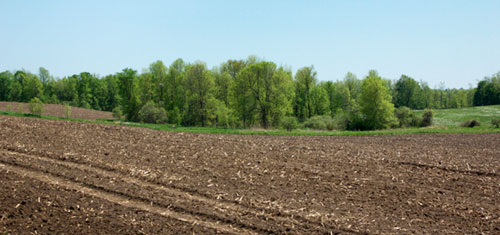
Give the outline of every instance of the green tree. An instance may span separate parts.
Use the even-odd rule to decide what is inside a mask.
[[[184,118],[187,123],[191,125],[198,125],[205,126],[207,125],[211,115],[213,115],[213,103],[215,100],[213,96],[214,84],[213,78],[211,72],[206,69],[206,65],[200,61],[194,64],[188,65],[186,69],[186,82],[187,94],[188,110],[187,117]]]
[[[65,118],[70,118],[71,116],[71,107],[70,105],[66,103],[64,106],[65,110]]]
[[[230,106],[229,105],[230,97],[230,91],[233,85],[234,80],[228,72],[218,73],[214,72],[215,82],[215,97],[219,100],[223,102],[226,107]]]
[[[150,94],[145,95],[147,96],[151,96],[154,102],[158,104],[166,104],[169,94],[167,79],[168,68],[167,68],[160,59],[149,66],[149,71],[151,75],[150,79],[149,84],[142,84],[144,85],[148,85],[150,90],[149,89]],[[144,88],[142,94],[146,93],[147,89],[148,88]]]
[[[293,115],[293,105],[295,94],[295,90],[293,78],[291,71],[280,66],[275,72],[272,78],[272,88],[269,92],[270,97],[269,101],[271,104],[271,115],[272,125],[279,128],[282,118]]]
[[[152,100],[155,95],[154,92],[155,86],[152,79],[152,73],[144,73],[139,76],[138,87],[139,91],[139,95],[141,103],[145,104]],[[160,102],[162,99],[157,98],[155,102],[155,104],[159,104],[156,102]]]
[[[227,73],[234,79],[235,79],[237,75],[242,69],[246,67],[247,63],[245,61],[241,60],[229,60],[221,65],[221,73]]]
[[[79,107],[80,105],[80,103],[79,98],[80,100],[79,93],[79,80],[78,75],[74,75],[70,77],[69,77],[65,85],[65,92],[68,101],[71,101],[71,105]]]
[[[311,98],[311,93],[313,88],[316,84],[316,77],[317,73],[312,66],[308,67],[304,67],[298,70],[295,76],[295,87],[296,85],[295,94],[295,108],[294,108],[296,116],[298,117],[300,121],[304,121],[305,119],[310,118],[314,115],[313,110],[313,102]]]
[[[91,84],[92,94],[92,96],[91,105],[93,109],[102,110],[106,110],[106,109],[108,94],[107,95],[108,90],[106,82],[104,80],[95,78]]]
[[[27,102],[30,100],[25,100],[24,89],[24,84],[26,84],[26,73],[23,71],[16,71],[14,75],[14,78],[12,82],[11,93],[11,97],[16,98],[11,101]]]
[[[361,111],[363,115],[364,124],[366,129],[381,129],[389,127],[395,121],[394,110],[394,106],[391,102],[392,99],[390,95],[389,90],[384,84],[381,78],[375,70],[371,70],[366,78],[362,82],[362,88],[359,102]]]
[[[127,120],[132,121],[137,121],[137,113],[140,108],[140,104],[138,95],[137,82],[137,71],[127,68],[121,72],[117,74],[119,81],[119,86],[121,97],[121,104],[123,108],[123,112],[126,116]]]
[[[474,96],[473,103],[475,106],[486,105],[500,104],[500,72],[491,77],[487,77],[478,83]]]
[[[117,76],[111,75],[109,75],[103,78],[103,79],[107,89],[106,95],[105,102],[103,109],[104,110],[108,111],[112,111],[115,107],[119,107],[121,102],[121,98],[119,94],[120,93],[119,88],[119,81]]]
[[[256,101],[253,96],[252,92],[250,88],[253,84],[252,80],[246,79],[244,77],[249,75],[243,75],[240,73],[236,78],[233,86],[231,90],[231,97],[230,101],[236,115],[239,119],[244,127],[248,127],[254,124],[255,118],[255,111],[257,107]]]
[[[334,117],[336,113],[340,110],[346,111],[350,111],[354,105],[355,100],[351,97],[349,87],[343,82],[338,82],[334,83],[330,81],[321,83],[321,85],[327,94],[329,107],[330,116]]]
[[[31,114],[41,116],[43,112],[44,106],[43,102],[39,99],[36,97],[35,97],[31,99],[29,103],[29,109]]]
[[[120,106],[115,106],[117,107],[113,108],[112,112],[112,116],[119,119],[121,118],[123,114],[122,113],[122,108],[121,110]]]
[[[11,84],[11,88],[9,96],[10,96],[9,100],[12,101],[22,101],[22,86],[20,82],[16,79],[13,79]]]
[[[59,102],[68,103],[73,103],[73,97],[78,95],[76,93],[75,95],[76,88],[74,89],[69,89],[71,88],[70,84],[69,79],[68,77],[64,77],[64,78],[57,80],[51,82],[50,85],[51,94],[56,96],[56,97]],[[73,87],[76,87],[76,83],[75,86]]]
[[[186,84],[185,77],[186,69],[186,65],[182,59],[176,59],[170,66],[168,70],[167,83],[167,92],[168,96],[166,102],[167,110],[172,111],[176,106],[179,111],[180,109],[180,118],[182,119],[183,114],[182,110],[186,110],[187,109]]]
[[[78,100],[78,104],[76,104],[80,107],[88,108],[92,108],[91,104],[93,99],[92,88],[91,84],[94,77],[88,72],[81,72],[77,77],[77,84]]]
[[[41,82],[44,86],[48,84],[52,79],[48,70],[43,67],[40,67],[39,70],[39,77]]]
[[[222,101],[218,100],[216,100],[215,117],[216,122],[216,126],[219,127],[228,128],[234,126],[233,117],[231,111]]]
[[[416,109],[420,107],[418,98],[421,91],[419,84],[412,78],[405,75],[402,75],[400,79],[396,83],[394,89],[395,89],[393,98],[395,107],[400,107],[405,106],[414,109]]]
[[[244,124],[249,124],[255,116],[259,120],[262,127],[267,129],[272,124],[279,125],[279,119],[291,111],[290,93],[292,88],[291,72],[281,68],[277,69],[275,64],[271,62],[259,62],[248,66],[240,72],[235,82],[235,90],[234,94],[238,103],[236,110],[242,116]]]
[[[282,127],[288,131],[290,132],[298,127],[298,122],[296,117],[292,116],[286,116],[288,117],[284,117],[282,121]]]
[[[36,75],[28,73],[27,72],[23,79],[21,84],[22,86],[22,97],[23,95],[22,101],[26,101],[24,102],[30,101],[33,97],[42,98],[43,96],[43,85],[40,81]]]
[[[337,108],[336,107],[336,84],[331,81],[327,81],[325,82],[321,82],[320,85],[324,90],[326,93],[328,101],[328,113],[329,113],[331,117],[333,117],[335,113]]]
[[[0,101],[9,101],[10,97],[12,80],[13,80],[13,76],[10,72],[6,71],[0,73]]]
[[[331,116],[331,114],[329,111],[329,101],[327,93],[325,89],[321,86],[314,86],[311,91],[311,95],[312,111],[314,116],[319,115],[326,115]]]
[[[437,97],[439,105],[440,108],[444,108],[444,109],[448,108],[447,104],[445,86],[443,82],[440,82],[439,85],[437,92]]]
[[[174,107],[172,111],[171,109],[168,113],[168,118],[169,122],[178,126],[181,124],[182,120],[181,114],[180,110],[176,107]]]
[[[340,101],[338,107],[337,105],[337,109],[341,108],[340,109],[349,111],[353,110],[353,106],[355,106],[356,102],[356,100],[352,98],[350,90],[348,87],[348,86],[343,85],[339,85],[337,88],[337,100]]]
[[[44,87],[43,92],[44,90],[43,100],[45,103],[56,104],[60,103],[60,101],[56,93],[56,88],[59,82],[53,79],[49,79],[47,83],[43,85],[45,86]]]
[[[358,79],[356,75],[350,72],[348,72],[344,78],[343,82],[349,91],[350,96],[352,99],[357,101],[362,89],[361,84],[362,82]]]
[[[168,122],[167,114],[166,110],[162,107],[159,106],[152,101],[149,101],[145,104],[144,104],[138,112],[137,117],[137,121],[145,123],[163,124]]]
[[[434,100],[433,96],[434,94],[432,90],[426,82],[421,81],[420,85],[421,89],[419,100],[421,105],[418,109],[429,108],[436,108],[434,103],[433,100]]]

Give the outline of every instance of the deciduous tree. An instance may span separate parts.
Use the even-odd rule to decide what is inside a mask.
[[[201,62],[198,62],[187,66],[186,71],[186,79],[188,111],[188,118],[184,120],[191,125],[196,125],[207,126],[210,116],[213,115],[214,101],[214,83],[211,71],[207,70],[205,64]]]
[[[137,119],[137,113],[140,108],[137,85],[137,71],[127,68],[121,72],[117,74],[119,81],[119,85],[123,110],[123,111],[126,116],[127,120],[136,121]]]
[[[316,84],[317,78],[316,79],[317,73],[311,65],[310,67],[304,67],[298,70],[295,76],[295,87],[296,85],[295,94],[295,113],[301,122],[302,121],[313,116],[313,105],[311,97],[311,93],[313,88]]]
[[[363,115],[364,124],[366,129],[381,129],[389,127],[395,120],[394,111],[394,106],[391,102],[392,99],[390,95],[389,90],[384,84],[381,78],[375,70],[371,70],[366,78],[362,82],[362,87],[359,104]]]

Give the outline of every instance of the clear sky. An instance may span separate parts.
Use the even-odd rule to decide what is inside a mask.
[[[338,80],[343,78],[347,72],[353,72],[360,78],[364,77],[370,69],[376,69],[383,78],[398,79],[402,73],[427,82],[434,88],[442,81],[449,88],[469,87],[484,77],[500,71],[500,0],[449,0],[337,1],[291,0],[161,1],[109,1],[105,0],[91,1],[0,0],[0,71],[23,69],[36,73],[40,66],[47,68],[54,76],[62,77],[86,71],[104,76],[129,67],[140,71],[156,60],[161,60],[168,65],[178,58],[183,58],[186,62],[205,61],[210,68],[230,59],[244,59],[251,55],[291,67],[294,72],[304,66],[314,65],[320,80]]]

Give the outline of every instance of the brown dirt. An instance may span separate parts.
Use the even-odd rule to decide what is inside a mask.
[[[499,234],[500,228],[500,134],[440,134],[349,137],[290,137],[194,134],[163,132],[140,128],[0,116],[0,176],[2,180],[0,207],[0,232],[16,233],[36,230],[45,233],[67,232],[72,233],[90,232],[135,233],[216,233],[292,233],[301,234],[324,233],[385,234],[474,233]],[[76,205],[85,208],[92,213],[78,211]]]
[[[71,113],[70,118],[83,119],[87,120],[106,119],[113,119],[112,113],[108,112],[95,110],[76,107],[71,107]],[[57,104],[44,104],[43,116],[44,115],[62,117],[66,117],[65,106]],[[29,103],[11,102],[0,102],[0,110],[18,112],[21,104],[24,113],[29,113]],[[8,105],[11,105],[12,110],[8,110]]]

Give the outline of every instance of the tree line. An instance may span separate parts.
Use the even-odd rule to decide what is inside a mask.
[[[487,77],[479,82],[475,90],[473,100],[473,105],[476,106],[489,105],[500,104],[500,72],[490,77]]]
[[[0,73],[0,101],[11,101],[28,102],[35,97],[46,103],[65,104],[98,110],[122,112],[128,121],[165,122],[188,126],[250,127],[257,126],[264,128],[279,127],[287,116],[295,118],[300,122],[305,122],[315,117],[324,117],[333,120],[344,129],[376,129],[394,126],[398,119],[394,108],[427,109],[456,108],[480,105],[500,104],[500,72],[479,82],[477,88],[467,89],[447,89],[442,85],[438,88],[430,88],[428,84],[403,75],[396,81],[384,79],[373,70],[361,79],[350,72],[340,81],[318,81],[317,74],[312,66],[300,68],[294,75],[289,68],[251,56],[244,60],[229,60],[209,70],[204,62],[186,63],[180,58],[167,67],[162,61],[156,61],[141,73],[129,68],[117,73],[102,77],[86,72],[56,79],[44,68],[40,68],[37,75],[23,70],[13,72],[7,71]]]

